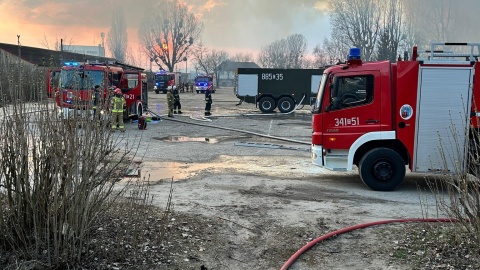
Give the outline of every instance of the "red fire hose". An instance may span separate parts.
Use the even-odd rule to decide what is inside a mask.
[[[407,219],[399,219],[378,221],[374,222],[366,223],[344,228],[339,230],[334,231],[324,235],[310,242],[297,251],[294,255],[292,255],[288,261],[282,266],[281,270],[286,270],[295,262],[298,257],[316,244],[331,237],[348,232],[355,230],[377,225],[392,223],[417,222],[456,222],[456,219],[442,218],[409,218]]]

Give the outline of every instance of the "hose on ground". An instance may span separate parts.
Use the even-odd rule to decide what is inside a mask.
[[[170,118],[168,120],[170,121],[174,121],[182,123],[195,125],[207,127],[220,129],[232,131],[249,134],[267,138],[283,141],[291,142],[300,144],[311,145],[311,142],[300,141],[291,139],[278,137],[259,133],[248,131],[232,128],[216,126],[212,125],[208,125],[200,123],[184,121],[177,119]],[[147,110],[149,112],[159,117],[161,117],[159,115],[154,112]],[[191,119],[198,120],[196,119],[195,119],[191,117]],[[203,120],[206,121],[208,120]]]
[[[407,218],[405,219],[400,219],[386,220],[367,223],[355,225],[331,232],[313,240],[305,245],[289,258],[289,260],[282,266],[281,270],[286,270],[295,262],[298,257],[312,247],[318,243],[331,237],[339,235],[348,232],[372,226],[393,223],[419,222],[455,222],[458,220],[446,218]]]

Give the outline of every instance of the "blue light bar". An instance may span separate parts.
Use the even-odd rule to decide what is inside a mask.
[[[360,60],[361,58],[361,53],[360,48],[350,48],[349,53],[348,57],[347,55],[347,60]]]
[[[80,64],[77,62],[65,62],[65,64],[64,62],[65,66],[77,66]]]

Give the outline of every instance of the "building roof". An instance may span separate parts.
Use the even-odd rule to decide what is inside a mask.
[[[69,61],[80,62],[93,61],[98,60],[99,62],[116,61],[114,58],[109,58],[75,53],[63,51],[58,51],[32,47],[24,46],[20,46],[12,44],[0,43],[0,49],[15,56],[19,57],[19,48],[20,50],[20,55],[22,60],[26,61],[38,66],[57,67],[62,66],[64,62]]]
[[[240,62],[228,61],[224,61],[219,65],[218,69],[222,71],[236,71],[237,68],[259,68],[259,67],[256,63],[252,62]]]

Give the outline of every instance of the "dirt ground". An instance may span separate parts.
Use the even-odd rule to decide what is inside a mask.
[[[408,174],[405,182],[395,192],[374,192],[365,187],[356,172],[333,172],[321,169],[311,163],[309,148],[311,129],[310,105],[303,107],[291,114],[263,114],[252,104],[239,104],[231,88],[223,87],[213,94],[212,117],[202,118],[204,107],[204,94],[181,93],[182,109],[183,114],[148,123],[147,130],[139,131],[135,123],[127,124],[127,133],[115,135],[124,141],[135,141],[136,161],[142,177],[150,182],[153,205],[165,210],[172,186],[173,213],[169,218],[168,242],[170,255],[159,263],[158,269],[280,269],[298,250],[311,241],[325,234],[354,225],[392,219],[437,217],[434,195],[428,189],[424,177]],[[321,242],[302,254],[289,269],[423,269],[415,264],[415,257],[421,257],[421,253],[403,254],[397,252],[409,230],[418,230],[425,225],[417,224],[397,223],[370,227],[342,234]],[[154,113],[162,116],[167,113],[165,94],[149,93],[149,107]]]

